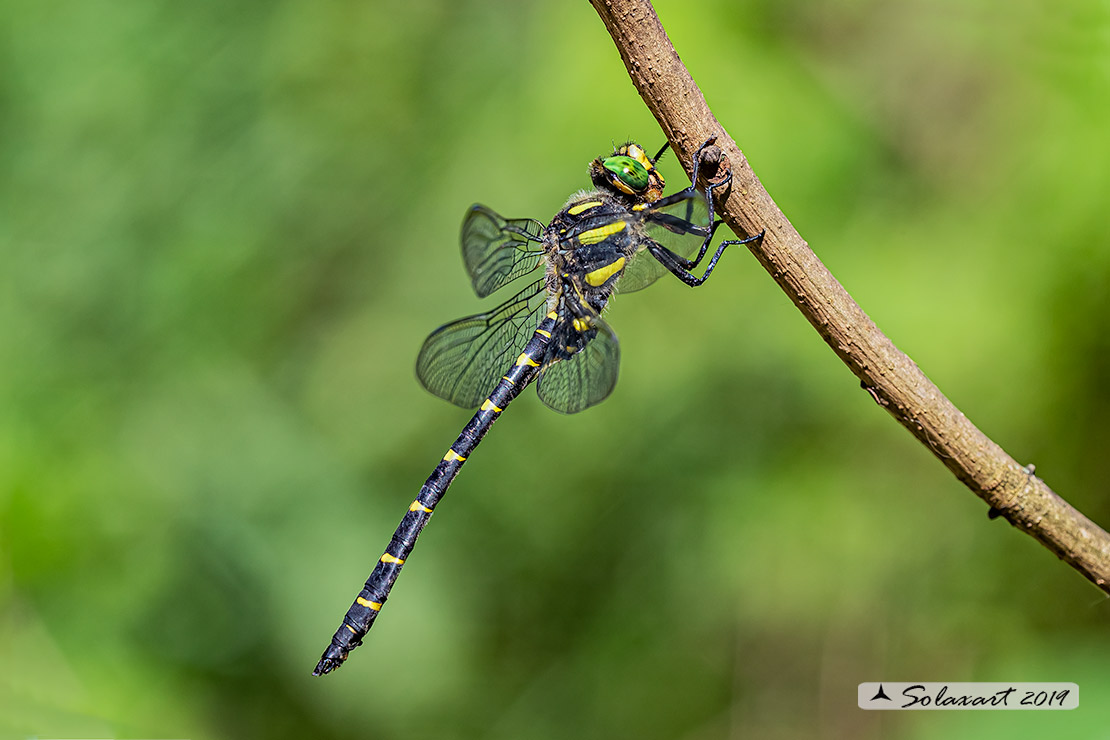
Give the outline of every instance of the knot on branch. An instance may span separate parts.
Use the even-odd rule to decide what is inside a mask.
[[[702,146],[698,153],[698,178],[704,185],[707,190],[723,186],[731,180],[731,164],[729,159],[722,149],[713,143],[716,139],[715,135]]]

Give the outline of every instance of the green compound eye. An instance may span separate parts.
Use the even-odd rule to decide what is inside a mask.
[[[640,162],[631,157],[623,155],[616,155],[604,159],[602,163],[605,168],[611,172],[633,191],[641,192],[647,189],[650,183],[649,173]]]

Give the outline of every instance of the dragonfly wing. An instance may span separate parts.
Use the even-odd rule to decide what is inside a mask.
[[[617,284],[617,290],[621,293],[628,293],[637,291],[649,286],[666,272],[666,268],[649,254],[646,249],[641,248],[633,257],[624,271]]]
[[[484,206],[476,204],[470,208],[463,221],[460,238],[464,262],[474,288],[479,297],[487,296],[509,282],[528,273],[537,268],[543,257],[541,235],[545,227],[540,222],[530,219],[506,219]]]
[[[617,381],[619,370],[619,343],[613,330],[601,318],[593,320],[594,327],[583,334],[569,328],[553,333],[553,342],[569,333],[579,344],[584,341],[585,345],[572,354],[567,355],[564,350],[562,359],[554,359],[542,368],[537,386],[538,395],[547,406],[559,412],[569,414],[581,411],[604,400],[612,391]],[[554,349],[557,358],[561,346]]]
[[[465,408],[477,407],[514,362],[541,320],[547,304],[547,293],[543,279],[534,282],[505,302],[488,312],[467,317],[440,327],[426,339],[417,359],[417,375],[423,386],[438,397]]]

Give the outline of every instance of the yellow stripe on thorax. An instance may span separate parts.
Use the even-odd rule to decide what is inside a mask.
[[[590,245],[598,243],[615,234],[620,232],[626,228],[627,224],[623,221],[615,221],[609,224],[585,231],[578,235],[579,242],[584,245]]]
[[[570,215],[578,215],[587,210],[603,205],[603,201],[589,201],[587,202],[581,203],[570,208],[567,212]]]
[[[622,270],[626,262],[626,258],[622,256],[616,260],[600,268],[593,270],[585,275],[585,279],[588,284],[595,287],[601,286],[612,276]]]

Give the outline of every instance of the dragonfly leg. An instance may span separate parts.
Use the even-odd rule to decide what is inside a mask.
[[[653,256],[669,271],[689,286],[694,287],[702,285],[710,276],[716,264],[727,246],[746,244],[762,239],[765,233],[764,229],[757,235],[741,240],[727,240],[720,243],[715,253],[708,264],[704,273],[700,278],[691,273],[689,269],[682,266],[683,259],[664,247],[654,242],[648,245],[647,248]],[[714,232],[721,222],[717,221],[713,228]]]
[[[716,221],[712,226],[709,233],[703,241],[697,256],[692,259],[685,258],[669,250],[671,258],[675,264],[688,271],[694,269],[700,264],[706,253],[716,230],[723,221]],[[712,219],[712,207],[710,206],[709,214]]]
[[[716,189],[727,189],[733,176],[730,169],[721,181],[707,186],[705,192],[708,209],[708,215],[707,222],[712,224],[710,233],[703,242],[696,257],[692,259],[687,259],[671,253],[677,264],[687,271],[696,268],[704,257],[712,240],[714,232],[721,222],[714,222],[714,209],[713,194]],[[687,190],[696,190],[704,150],[715,143],[716,135],[706,140],[698,149],[694,155],[693,160],[692,186]]]

